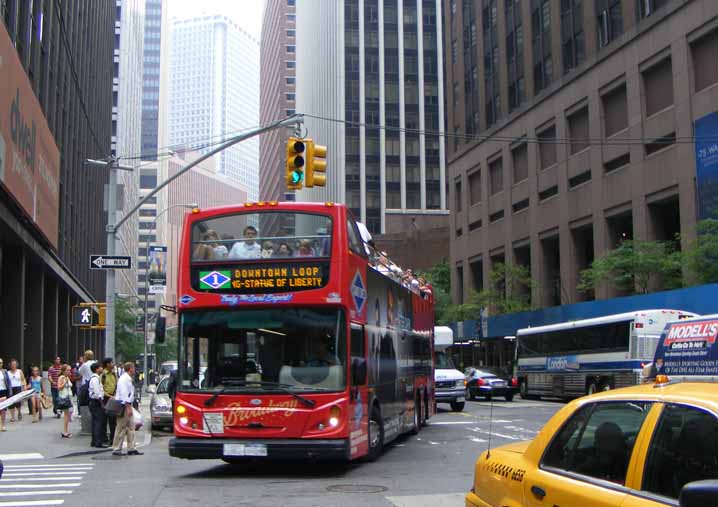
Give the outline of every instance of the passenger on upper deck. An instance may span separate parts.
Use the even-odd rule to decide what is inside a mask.
[[[314,257],[315,255],[313,250],[311,244],[310,240],[304,239],[299,242],[299,247],[295,253],[295,257]]]
[[[272,258],[287,258],[292,257],[293,253],[287,242],[280,242],[277,248],[274,252]]]
[[[255,241],[257,234],[257,229],[251,225],[244,228],[243,235],[245,239],[235,243],[229,253],[229,258],[254,259],[261,258],[261,247],[259,243]]]
[[[274,252],[274,247],[273,243],[269,241],[265,241],[263,245],[262,244],[261,257],[264,258],[270,258],[273,256]]]
[[[227,257],[228,253],[227,247],[219,243],[220,239],[219,235],[216,231],[209,229],[202,235],[202,242],[195,247],[193,254],[193,259],[198,260],[209,260],[222,259]]]

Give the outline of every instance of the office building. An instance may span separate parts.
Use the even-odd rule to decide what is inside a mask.
[[[265,125],[295,113],[296,68],[296,17],[294,1],[285,0],[268,0],[265,5],[262,28],[260,55],[260,124]],[[259,199],[267,201],[278,201],[287,199],[286,194],[290,194],[293,199],[292,191],[287,191],[284,181],[285,163],[285,149],[288,132],[280,129],[269,132],[260,136],[259,161]]]
[[[684,248],[695,236],[695,221],[707,214],[695,204],[710,183],[704,173],[696,172],[697,142],[692,136],[704,128],[718,102],[718,73],[714,61],[718,48],[718,3],[707,0],[578,0],[517,2],[500,0],[445,1],[445,43],[447,59],[448,125],[452,136],[448,146],[452,289],[454,302],[463,302],[470,291],[487,287],[492,268],[499,262],[527,266],[537,285],[532,294],[532,305],[542,307],[620,295],[608,286],[590,295],[575,289],[581,271],[624,239],[673,240],[679,232]]]
[[[145,0],[145,17],[143,59],[142,121],[141,126],[141,151],[143,160],[157,160],[158,145],[160,81],[163,5],[166,0]]]
[[[106,252],[103,204],[103,188],[108,174],[100,169],[83,167],[83,159],[107,157],[111,141],[112,129],[113,28],[115,19],[115,0],[99,0],[85,3],[44,1],[24,2],[0,0],[0,200],[0,326],[3,330],[0,354],[7,362],[13,356],[23,366],[30,363],[43,364],[57,353],[68,362],[88,347],[102,354],[102,332],[71,327],[71,308],[79,302],[104,301],[105,275],[100,271],[90,269],[89,255]],[[19,145],[18,126],[33,131],[32,155]]]
[[[216,14],[187,19],[172,20],[168,129],[169,143],[173,146],[191,147],[202,153],[216,147],[219,141],[257,127],[259,122],[259,42],[225,15]],[[248,189],[250,199],[256,200],[259,192],[259,139],[254,137],[220,153],[219,172]]]
[[[390,233],[419,229],[425,234],[435,234],[445,226],[448,218],[445,193],[444,132],[442,5],[441,0],[344,0],[298,0],[296,8],[296,110],[308,115],[305,122],[308,135],[318,143],[329,147],[326,187],[302,190],[297,195],[298,200],[328,200],[346,203],[372,233]]]

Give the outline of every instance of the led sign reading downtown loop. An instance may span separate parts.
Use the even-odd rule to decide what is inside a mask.
[[[261,293],[284,292],[321,288],[327,284],[329,275],[329,264],[325,262],[292,262],[290,263],[275,263],[245,264],[237,266],[218,266],[213,269],[204,266],[200,269],[193,269],[193,284],[196,289],[205,292],[246,294],[251,293]]]

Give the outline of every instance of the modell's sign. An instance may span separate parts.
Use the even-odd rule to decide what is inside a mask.
[[[689,322],[682,324],[673,324],[668,331],[663,345],[668,346],[676,343],[691,342],[705,342],[709,344],[715,343],[718,332],[718,320],[710,320],[712,321],[693,322]]]
[[[0,183],[56,249],[58,240],[60,154],[39,104],[4,25],[0,23],[0,106]]]

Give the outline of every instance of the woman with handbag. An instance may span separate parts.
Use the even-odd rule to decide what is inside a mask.
[[[58,378],[58,399],[56,408],[63,413],[63,431],[61,434],[63,438],[69,438],[73,436],[69,431],[69,426],[72,407],[71,392],[70,365],[64,364],[61,368],[59,377]]]

